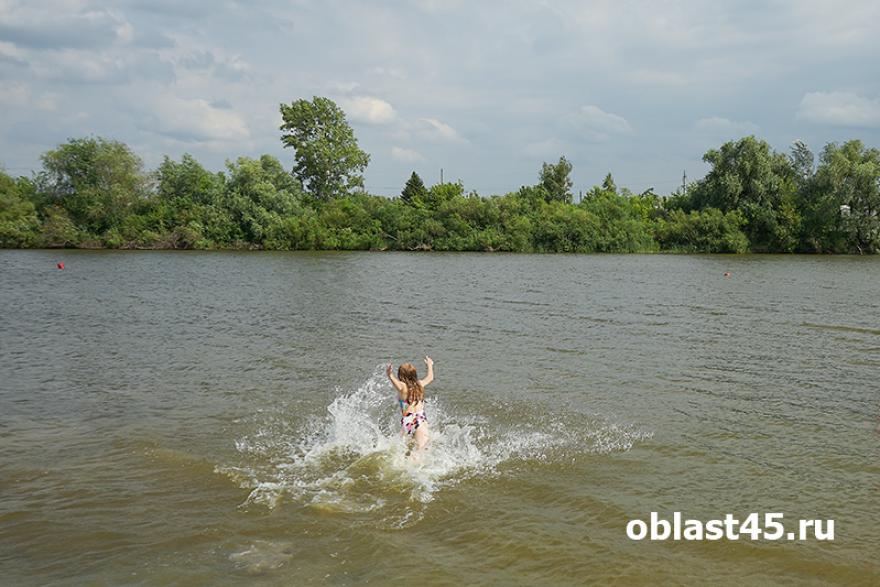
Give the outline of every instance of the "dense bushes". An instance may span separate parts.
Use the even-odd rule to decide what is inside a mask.
[[[686,213],[681,210],[672,210],[666,218],[658,219],[656,227],[656,237],[661,249],[684,252],[731,253],[742,253],[748,250],[749,243],[747,237],[741,230],[744,220],[738,211],[723,213],[715,208],[709,208],[703,211],[693,211]]]
[[[815,168],[812,154],[800,143],[790,157],[775,152],[764,142],[750,136],[705,154],[711,169],[705,178],[666,199],[649,192],[637,195],[616,187],[610,175],[577,203],[571,202],[570,162],[542,166],[538,183],[501,196],[481,197],[455,182],[426,186],[414,172],[399,198],[384,198],[357,191],[333,197],[314,198],[274,157],[237,158],[221,173],[208,172],[190,154],[177,161],[167,158],[151,173],[144,172],[140,159],[121,143],[98,138],[74,139],[43,155],[43,170],[32,178],[13,178],[0,171],[0,247],[219,248],[562,252],[648,252],[659,251],[737,253],[749,251],[876,252],[880,247],[880,153],[855,141],[826,145]]]

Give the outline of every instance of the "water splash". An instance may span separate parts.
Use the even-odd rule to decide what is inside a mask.
[[[327,408],[326,415],[309,417],[305,425],[293,426],[288,418],[265,418],[257,431],[235,441],[243,464],[215,469],[251,490],[242,507],[260,504],[275,509],[283,499],[322,511],[358,514],[380,512],[389,525],[398,527],[416,523],[439,490],[478,476],[482,478],[496,476],[505,465],[515,462],[543,462],[569,458],[574,454],[600,454],[628,450],[635,442],[653,435],[634,426],[599,417],[573,413],[547,414],[535,408],[512,416],[501,413],[497,419],[486,415],[460,414],[432,396],[426,402],[430,434],[430,446],[419,463],[407,458],[407,439],[400,434],[399,415],[393,403],[393,393],[380,364],[365,382],[352,392],[340,392]],[[503,405],[496,405],[486,413],[505,411]]]
[[[234,564],[235,569],[250,575],[265,575],[286,565],[293,557],[295,553],[291,544],[284,542],[274,542],[258,540],[244,549],[230,554],[227,559]]]

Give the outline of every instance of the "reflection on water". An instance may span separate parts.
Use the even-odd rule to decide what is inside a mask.
[[[410,580],[415,567],[430,585],[644,583],[753,583],[760,577],[775,584],[872,584],[880,579],[875,553],[880,545],[876,367],[880,362],[880,303],[876,295],[880,266],[877,259],[757,256],[548,256],[437,254],[0,251],[0,565],[9,584],[387,584]],[[782,511],[788,524],[801,517],[836,519],[836,542],[631,543],[624,534],[627,520],[677,510],[701,519]],[[427,389],[432,445],[422,463],[407,460],[391,389],[380,369],[385,360],[417,362],[426,352],[436,359],[437,381]]]

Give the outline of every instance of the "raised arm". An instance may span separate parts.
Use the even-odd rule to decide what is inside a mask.
[[[432,382],[434,378],[433,367],[433,360],[428,355],[424,358],[427,368],[427,374],[420,382],[423,387],[427,385]]]
[[[405,385],[399,380],[393,372],[393,367],[391,363],[388,363],[386,367],[386,374],[394,387],[399,394],[404,393],[406,389]]]

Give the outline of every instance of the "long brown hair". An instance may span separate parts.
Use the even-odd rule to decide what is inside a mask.
[[[398,379],[406,385],[407,391],[406,403],[411,406],[419,402],[424,400],[424,389],[418,378],[416,368],[412,363],[405,363],[399,366],[398,373]]]

